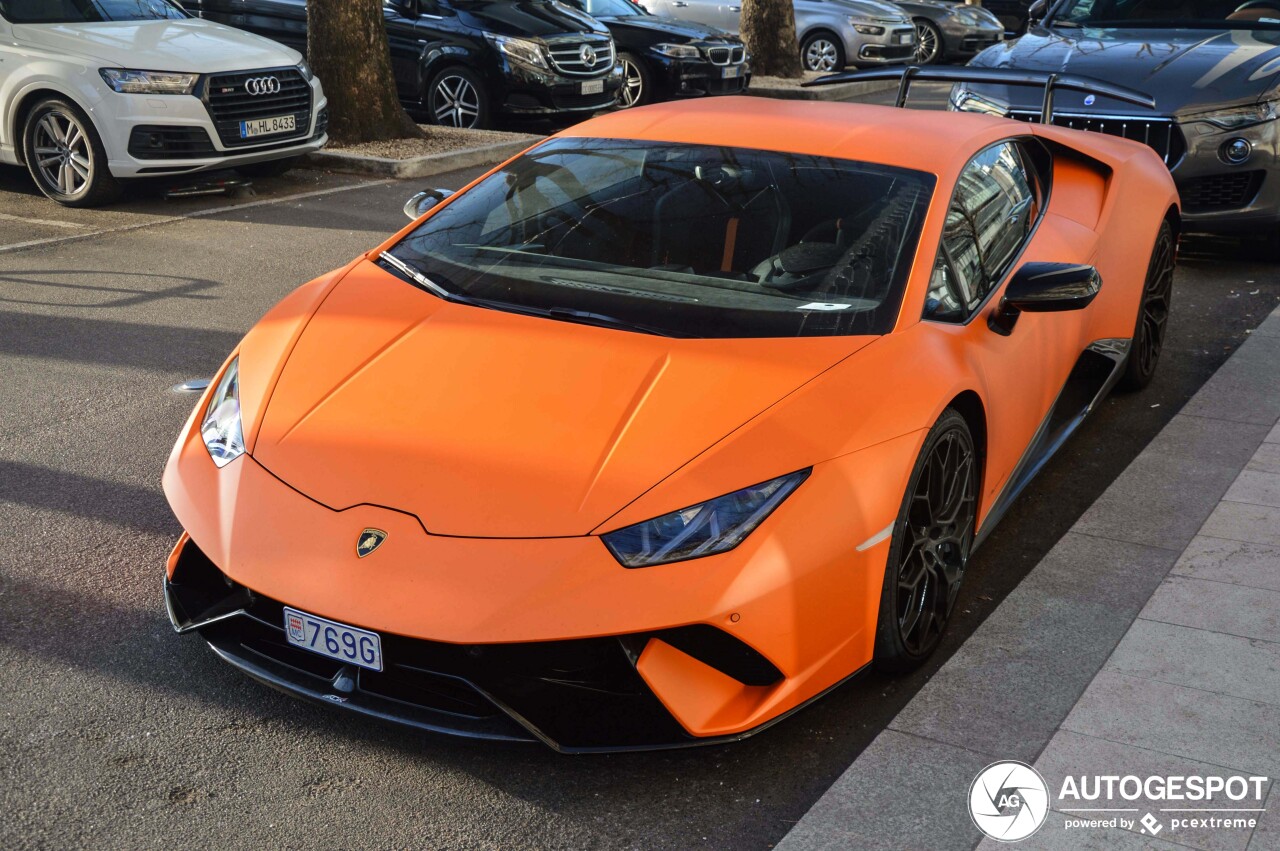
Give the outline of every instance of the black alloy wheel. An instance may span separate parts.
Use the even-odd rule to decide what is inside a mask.
[[[937,647],[954,606],[964,575],[975,535],[979,470],[974,443],[965,419],[953,409],[947,409],[932,428],[912,472],[908,489],[895,526],[887,563],[876,637],[875,664],[884,671],[908,671],[920,665]]]
[[[1170,310],[1176,247],[1171,227],[1166,220],[1161,226],[1154,244],[1144,285],[1134,334],[1124,372],[1118,385],[1121,390],[1132,391],[1141,389],[1150,383],[1155,373],[1164,344]]]
[[[428,118],[433,124],[449,127],[469,129],[482,129],[488,125],[488,96],[479,77],[469,69],[459,66],[444,69],[433,79],[428,90],[427,103]]]
[[[934,64],[940,60],[942,52],[942,36],[936,25],[925,19],[915,19],[916,40],[915,59],[916,63],[920,65]]]
[[[618,96],[617,106],[621,109],[625,109],[646,104],[652,99],[649,72],[643,60],[629,52],[619,52],[618,61],[623,71],[623,84]]]

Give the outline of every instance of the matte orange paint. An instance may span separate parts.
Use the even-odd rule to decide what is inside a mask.
[[[164,491],[187,533],[225,574],[252,589],[316,614],[378,631],[458,644],[537,641],[640,632],[695,623],[711,623],[750,644],[785,673],[772,687],[745,687],[661,641],[650,640],[636,668],[690,734],[712,736],[747,731],[803,703],[870,662],[889,541],[856,549],[894,521],[926,430],[959,393],[974,392],[983,404],[988,434],[980,513],[984,519],[1084,347],[1096,339],[1131,337],[1149,252],[1161,221],[1178,200],[1166,167],[1148,148],[1121,139],[982,116],[741,97],[639,108],[593,119],[561,134],[752,147],[871,161],[932,172],[939,179],[894,332],[883,337],[690,340],[646,336],[450,304],[406,285],[367,260],[385,245],[288,296],[249,333],[238,348],[247,455],[217,470],[189,419],[164,474]],[[1035,136],[1080,155],[1058,157],[1048,207],[1021,260],[1093,264],[1105,282],[1093,305],[1080,312],[1023,315],[1007,338],[986,327],[998,294],[965,326],[920,321],[949,193],[962,167],[978,150],[1004,138]],[[597,535],[811,465],[814,473],[743,544],[719,556],[637,570],[622,569]],[[390,533],[375,557],[358,561],[351,542],[367,526]]]

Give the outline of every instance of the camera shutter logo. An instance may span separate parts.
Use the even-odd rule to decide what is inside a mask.
[[[1004,842],[1015,842],[1033,835],[1045,822],[1049,807],[1049,791],[1043,778],[1032,766],[1016,761],[1001,761],[988,766],[977,775],[970,787],[968,804],[971,817],[981,832],[992,839]]]

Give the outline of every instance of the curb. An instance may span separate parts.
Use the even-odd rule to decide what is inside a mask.
[[[818,101],[845,101],[858,97],[898,88],[898,83],[892,81],[886,82],[876,81],[874,82],[856,82],[810,88],[790,87],[773,87],[752,85],[743,93],[752,96],[789,100]]]
[[[1274,427],[1280,414],[1280,311],[1278,307],[1208,380],[846,770],[776,846],[779,851],[834,851],[838,849],[974,849],[982,837],[967,810],[966,789],[980,770],[994,762],[1013,759],[1034,766],[1134,623]]]
[[[359,174],[400,179],[420,178],[477,166],[495,165],[523,151],[543,137],[529,136],[515,141],[494,143],[490,145],[428,155],[402,160],[323,150],[309,154],[305,161],[309,167],[321,168],[336,172]]]

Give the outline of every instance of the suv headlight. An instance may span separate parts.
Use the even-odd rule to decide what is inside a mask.
[[[210,398],[200,429],[202,439],[215,465],[222,468],[244,453],[245,449],[238,392],[238,357],[231,361]]]
[[[885,31],[884,27],[874,23],[871,19],[854,16],[849,18],[849,23],[857,33],[865,35],[882,35]]]
[[[1223,129],[1234,130],[1248,127],[1274,120],[1280,116],[1280,101],[1273,100],[1257,104],[1187,116],[1184,120],[1207,122]]]
[[[115,91],[119,93],[162,95],[168,94],[181,95],[191,94],[198,79],[198,74],[107,68],[102,68],[99,72],[105,82]]]
[[[515,61],[541,69],[549,69],[541,44],[531,40],[489,33],[485,33],[485,37],[500,53]]]
[[[652,46],[653,50],[658,53],[671,58],[684,59],[698,59],[701,55],[697,47],[685,44],[659,43]]]
[[[307,82],[310,82],[314,77],[314,73],[305,58],[298,63],[297,68]]]
[[[602,539],[610,551],[625,568],[639,568],[698,558],[725,552],[737,546],[805,480],[812,471],[808,468],[710,500],[706,502],[605,534]]]

